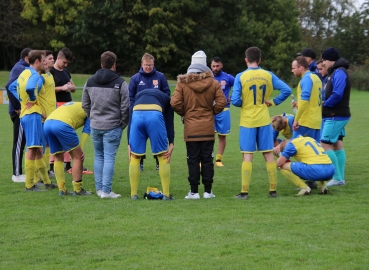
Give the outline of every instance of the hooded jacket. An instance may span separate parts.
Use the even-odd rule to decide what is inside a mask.
[[[223,92],[218,81],[214,80],[212,72],[209,69],[208,71],[199,73],[190,73],[178,76],[176,88],[171,100],[171,105],[174,111],[181,116],[183,116],[184,128],[184,140],[188,142],[193,141],[209,141],[215,139],[214,132],[214,115],[218,114],[223,111],[227,103]]]
[[[347,70],[349,67],[349,63],[345,58],[340,58],[334,63],[332,67],[328,69],[328,75],[327,82],[325,86],[325,101],[323,104],[323,118],[328,118],[335,117],[336,119],[340,118],[345,119],[349,118],[351,115],[349,106],[351,86],[349,76]]]
[[[135,97],[137,93],[143,90],[148,89],[159,89],[163,92],[170,96],[171,92],[166,78],[164,74],[158,71],[157,71],[155,67],[153,69],[150,73],[146,73],[141,66],[139,73],[137,73],[131,77],[129,85],[130,110],[131,113],[132,107],[135,101]]]
[[[84,87],[82,97],[82,107],[90,119],[90,124],[91,128],[99,130],[110,130],[119,127],[125,128],[128,124],[129,118],[129,103],[128,86],[124,79],[119,76],[116,72],[109,69],[103,69],[98,70],[92,77],[88,79]]]

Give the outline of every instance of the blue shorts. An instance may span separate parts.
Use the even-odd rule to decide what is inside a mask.
[[[291,162],[290,167],[291,171],[302,179],[312,181],[321,181],[333,179],[332,178],[335,172],[335,169],[333,164],[307,164],[299,162]]]
[[[314,139],[319,142],[320,140],[320,129],[314,129],[303,126],[299,126],[299,127],[295,132],[294,130],[292,136],[291,140],[299,136],[300,135],[304,137],[310,137]]]
[[[229,108],[226,108],[224,111],[214,116],[214,130],[220,135],[227,135],[230,133],[231,123],[231,119],[230,112]]]
[[[345,126],[346,126],[349,120],[341,120],[327,119],[323,119],[323,129],[321,133],[321,136],[320,141],[327,144],[331,144],[335,143],[340,139],[341,139],[346,136],[345,130]]]
[[[50,154],[55,154],[63,152],[68,152],[74,149],[79,146],[79,139],[77,134],[73,128],[69,125],[61,121],[57,120],[47,120],[44,124],[44,131],[47,142],[50,148]]]
[[[269,152],[273,150],[274,143],[273,136],[272,128],[271,124],[265,126],[254,128],[240,127],[240,138],[239,136],[240,149],[242,153],[252,153],[256,151],[256,146],[258,151],[263,152]]]
[[[133,111],[132,117],[130,125],[129,143],[132,153],[139,156],[146,154],[146,143],[148,138],[150,138],[150,141],[153,155],[157,155],[166,152],[168,149],[168,140],[165,122],[162,112],[158,111]]]
[[[37,113],[31,113],[33,114],[28,114],[23,116],[21,119],[21,124],[25,135],[26,141],[26,147],[29,148],[35,148],[44,147],[46,144],[43,130],[42,119],[41,115]]]

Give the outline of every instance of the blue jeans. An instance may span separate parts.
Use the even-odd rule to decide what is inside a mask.
[[[112,188],[112,180],[114,172],[114,169],[116,154],[120,145],[123,129],[120,127],[110,130],[99,130],[91,128],[91,136],[93,141],[95,153],[94,164],[94,168],[95,182],[96,190],[101,190],[105,193],[110,193]]]

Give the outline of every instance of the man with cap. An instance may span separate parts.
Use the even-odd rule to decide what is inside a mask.
[[[325,87],[325,99],[322,110],[323,126],[321,137],[321,144],[327,153],[335,167],[335,174],[332,180],[328,182],[327,186],[345,185],[345,177],[344,177],[346,158],[346,154],[343,145],[343,137],[345,137],[345,127],[351,116],[349,104],[350,98],[350,92],[351,88],[349,76],[347,70],[349,67],[349,62],[340,56],[337,48],[329,47],[322,54],[323,65],[328,69],[328,78]]]
[[[214,130],[214,115],[218,114],[223,111],[227,103],[225,96],[218,81],[214,80],[212,71],[207,67],[206,58],[206,54],[202,51],[198,51],[192,57],[191,64],[187,70],[187,74],[178,76],[174,93],[171,100],[171,106],[176,113],[183,117],[184,127],[184,140],[186,141],[187,157],[187,162],[189,174],[188,178],[191,189],[185,199],[200,199],[198,188],[200,181],[200,174],[202,177],[202,182],[204,186],[204,192],[203,196],[206,200],[215,197],[212,191],[213,177],[214,176],[213,151],[215,137]]]
[[[321,80],[323,79],[319,72],[315,59],[316,59],[316,54],[314,50],[310,48],[306,48],[301,52],[301,56],[305,57],[309,65],[309,70],[318,76]]]

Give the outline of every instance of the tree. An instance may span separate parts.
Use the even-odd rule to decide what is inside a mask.
[[[48,36],[49,44],[54,50],[64,47],[66,43],[63,39],[67,34],[70,26],[73,24],[78,17],[85,9],[88,3],[87,0],[37,0],[22,0],[23,8],[21,15],[21,17],[31,22],[34,26],[42,24],[46,26],[46,32]]]

